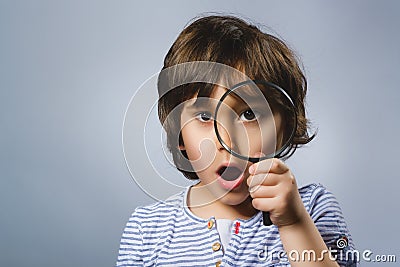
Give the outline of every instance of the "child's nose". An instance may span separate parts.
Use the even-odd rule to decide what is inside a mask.
[[[229,133],[225,127],[219,123],[218,124],[218,131],[215,132],[215,139],[216,145],[219,150],[223,150],[225,149],[223,145],[223,144],[229,148],[231,148],[232,142]]]

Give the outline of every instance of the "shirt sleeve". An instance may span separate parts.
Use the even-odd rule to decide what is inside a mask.
[[[143,242],[142,236],[142,232],[139,221],[137,219],[136,213],[133,213],[128,222],[123,232],[120,243],[119,253],[117,261],[116,266],[144,266],[142,254]]]
[[[334,195],[321,185],[315,185],[312,191],[309,202],[309,213],[327,246],[331,250],[331,254],[335,257],[339,265],[343,267],[354,267],[358,266],[359,256],[355,250],[352,238],[345,222],[344,217],[338,202]]]

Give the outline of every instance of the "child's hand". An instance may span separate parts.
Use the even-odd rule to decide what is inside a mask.
[[[253,164],[249,169],[250,176],[247,181],[250,194],[253,199],[251,204],[258,210],[270,212],[270,217],[272,222],[279,227],[282,226],[292,225],[302,221],[302,220],[307,213],[300,196],[294,176],[286,165],[280,159],[272,158]]]

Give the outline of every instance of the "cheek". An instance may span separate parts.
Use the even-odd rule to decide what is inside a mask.
[[[241,154],[244,156],[258,157],[268,155],[274,152],[276,148],[276,141],[277,143],[275,124],[273,123],[267,123],[269,124],[264,124],[260,126],[255,126],[251,128],[248,128],[247,135],[243,138],[244,140],[243,145],[240,150]]]
[[[215,158],[216,152],[216,148],[215,144],[211,138],[209,138],[205,132],[198,129],[193,129],[193,127],[184,127],[182,130],[182,137],[185,145],[185,149],[192,166],[196,172],[203,171],[211,165]]]
[[[259,129],[257,133],[253,135],[250,144],[250,152],[257,156],[263,155],[268,155],[276,153],[276,151],[280,149],[282,144],[282,117],[278,114],[274,115],[272,119],[262,125],[261,129]]]
[[[282,116],[279,114],[275,115],[274,117],[276,129],[276,142],[277,150],[281,148],[280,147],[284,145],[284,143],[288,140],[283,140],[283,133],[282,120]]]

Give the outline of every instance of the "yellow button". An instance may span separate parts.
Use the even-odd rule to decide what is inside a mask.
[[[216,262],[216,267],[219,267],[221,265],[221,261],[217,261],[219,262]]]
[[[214,221],[215,220],[211,219],[209,220],[207,225],[208,229],[211,229],[214,225]]]
[[[212,247],[213,251],[217,251],[221,248],[221,244],[217,242],[213,244]]]

